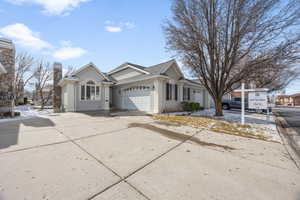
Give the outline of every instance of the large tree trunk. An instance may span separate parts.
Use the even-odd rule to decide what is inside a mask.
[[[222,100],[222,98],[214,98],[215,106],[215,116],[223,116]]]

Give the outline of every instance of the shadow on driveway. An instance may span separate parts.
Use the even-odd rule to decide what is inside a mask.
[[[10,147],[10,146],[18,144],[19,136],[19,134],[27,134],[23,132],[20,132],[20,128],[21,126],[28,127],[41,128],[50,127],[54,127],[55,125],[50,119],[39,117],[35,117],[33,118],[27,119],[0,123],[0,149],[4,149]]]

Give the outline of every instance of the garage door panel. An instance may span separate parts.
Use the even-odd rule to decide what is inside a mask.
[[[151,109],[151,99],[150,90],[135,90],[131,91],[128,91],[123,93],[122,98],[122,109],[133,110],[150,111]]]

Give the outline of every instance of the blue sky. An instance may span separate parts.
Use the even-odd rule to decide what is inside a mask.
[[[65,3],[61,3],[61,0],[47,0],[2,0],[0,3],[0,35],[14,40],[17,47],[17,51],[24,51],[29,52],[38,58],[43,58],[50,61],[60,61],[66,66],[70,65],[79,67],[90,62],[94,63],[104,72],[108,71],[127,61],[147,66],[168,60],[172,55],[166,52],[164,38],[161,26],[164,20],[170,16],[170,8],[171,2],[168,0],[153,0],[149,1],[133,0],[64,0]]]
[[[172,54],[166,51],[165,46],[165,41],[161,26],[164,20],[170,17],[171,0],[62,0],[0,0],[0,36],[11,39],[15,42],[18,52],[28,52],[37,58],[47,60],[51,62],[56,61],[62,62],[65,68],[72,66],[76,68],[80,67],[90,62],[95,63],[101,71],[107,72],[121,64],[127,61],[146,66],[153,65],[171,59]],[[300,92],[300,81],[296,81],[289,86],[286,91],[288,93]]]

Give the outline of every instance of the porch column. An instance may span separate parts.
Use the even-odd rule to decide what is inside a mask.
[[[110,110],[110,85],[104,85],[104,110],[108,110],[106,111]]]
[[[163,93],[164,92],[163,89],[163,81],[159,79],[155,79],[157,80],[154,80],[154,84],[153,99],[153,113],[159,113],[163,112],[163,106],[164,102]]]

